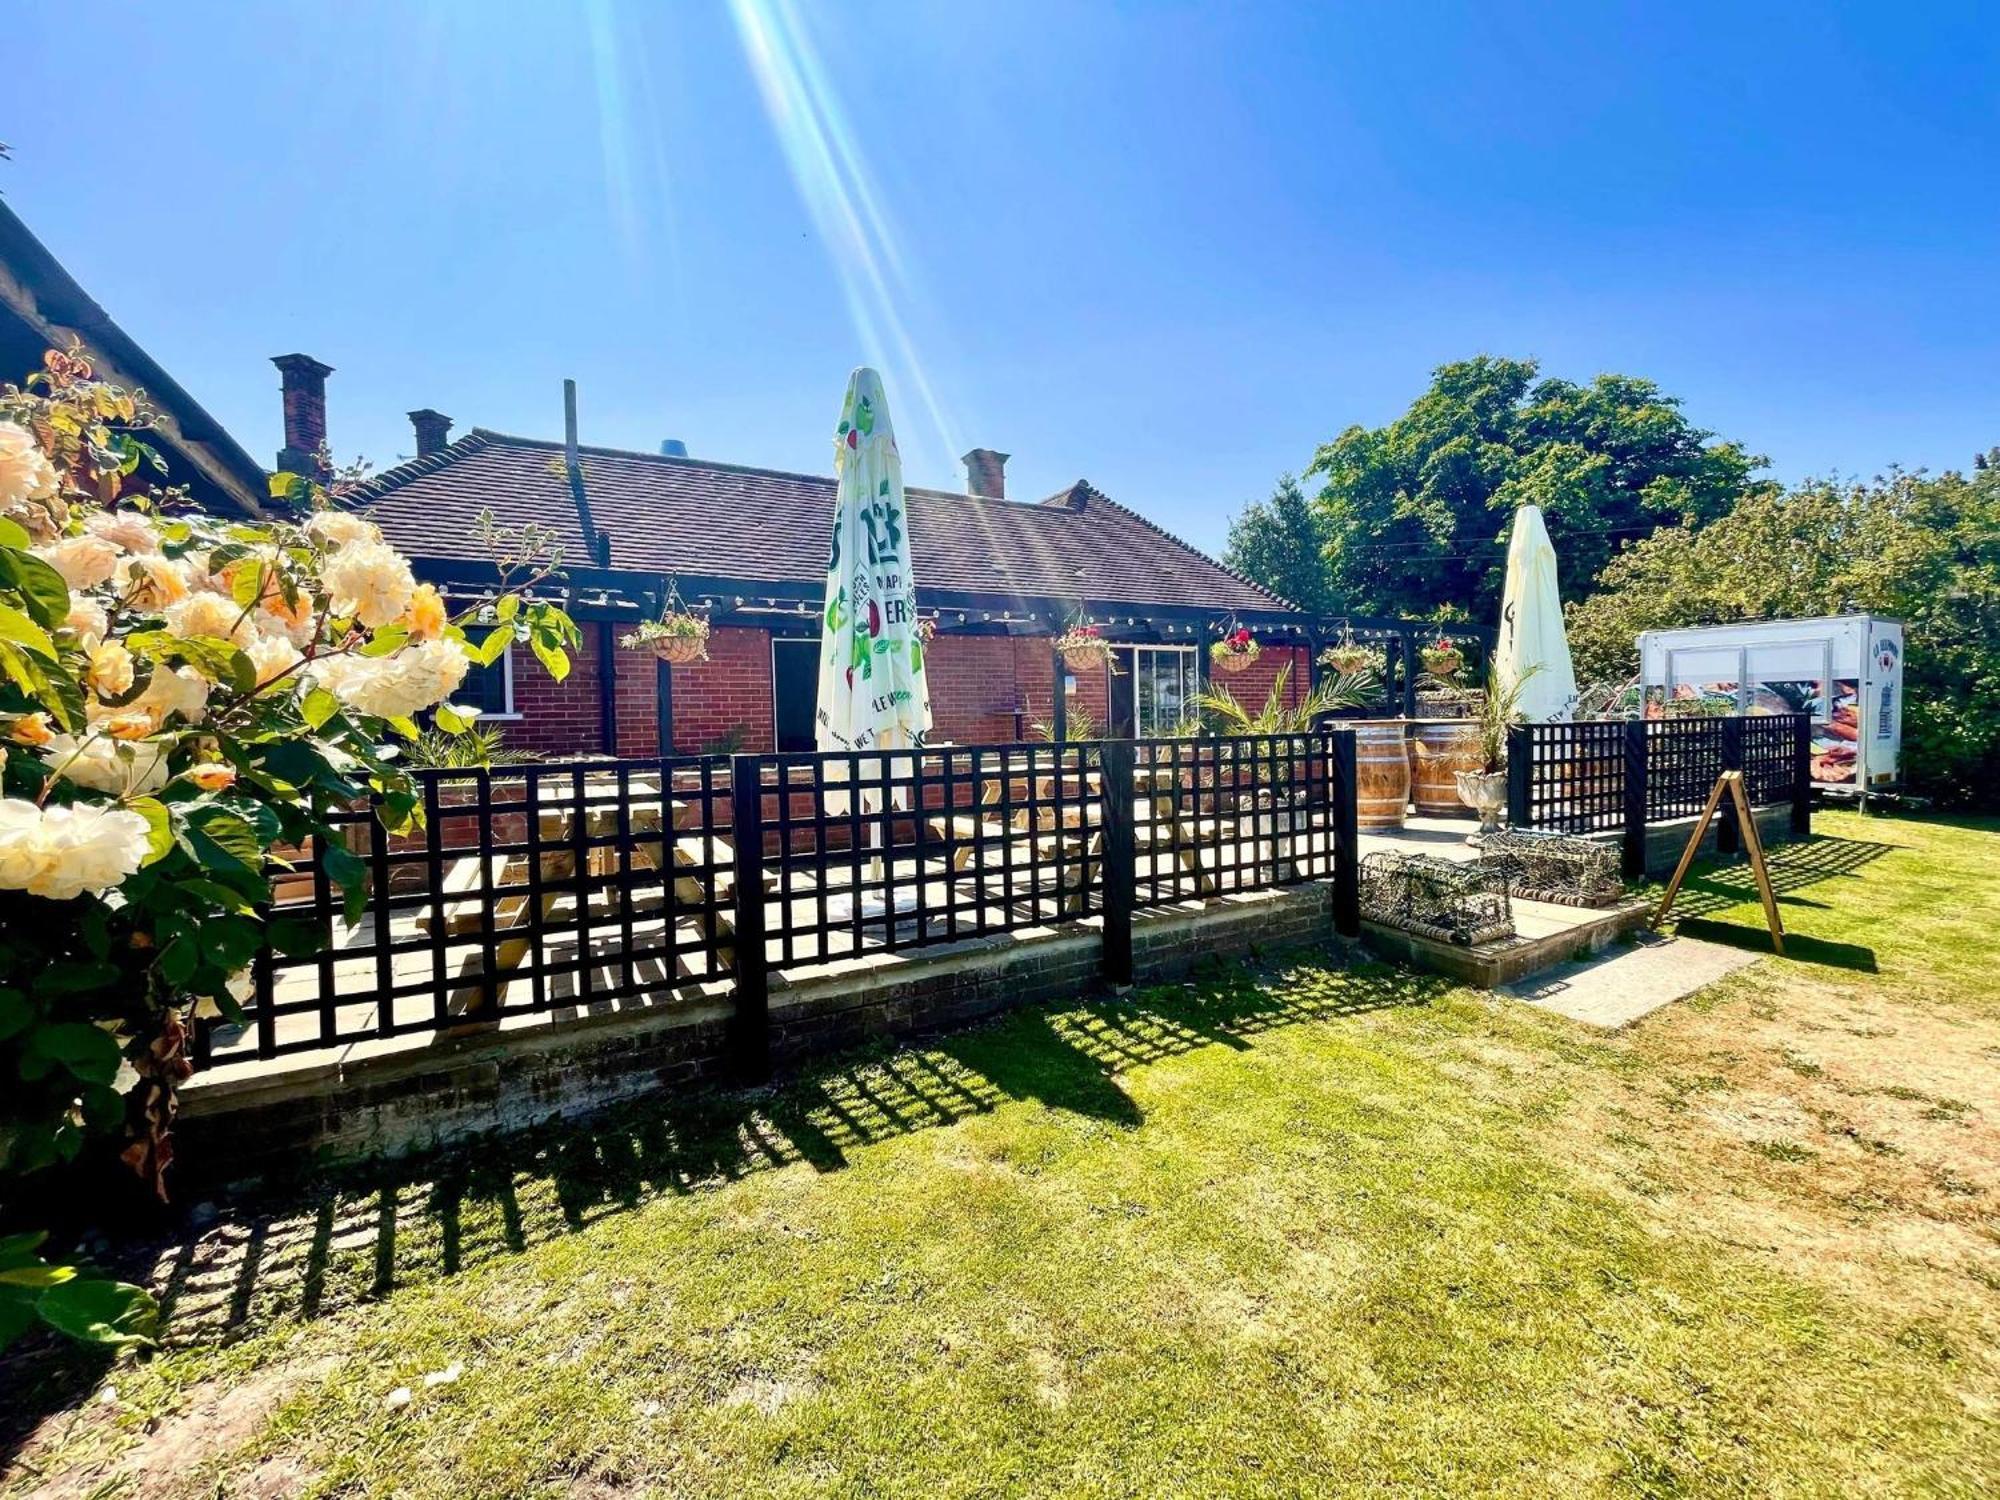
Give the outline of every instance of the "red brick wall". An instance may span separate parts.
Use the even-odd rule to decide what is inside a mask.
[[[1033,739],[1032,724],[1051,721],[1052,658],[1047,637],[939,636],[927,651],[935,737],[961,744],[1005,742],[1015,739],[1017,704],[1021,734]],[[748,751],[773,749],[773,685],[769,633],[761,629],[730,627],[711,634],[708,661],[673,668],[674,751],[691,755],[740,724]],[[600,753],[598,625],[588,621],[568,679],[557,685],[525,649],[515,648],[514,704],[524,718],[504,723],[508,744],[551,755]],[[620,755],[641,758],[658,754],[653,656],[613,647]],[[1308,691],[1307,652],[1302,648],[1267,648],[1255,665],[1236,676],[1211,675],[1251,708],[1260,707],[1285,660],[1294,663],[1287,698],[1295,706]],[[1109,683],[1102,667],[1077,672],[1069,708],[1088,712],[1101,725],[1109,718]]]
[[[765,752],[773,748],[773,710],[769,634],[765,630],[720,628],[710,636],[708,662],[673,667],[675,753],[692,754],[739,724],[745,729],[744,750]],[[503,723],[508,744],[554,756],[601,753],[599,624],[582,622],[583,642],[572,654],[572,673],[558,685],[524,649],[514,648],[514,706],[524,717]],[[617,709],[618,755],[646,758],[658,754],[655,659],[650,652],[626,650],[614,644],[612,651]]]

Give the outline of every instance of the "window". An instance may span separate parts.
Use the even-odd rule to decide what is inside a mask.
[[[1131,673],[1133,678],[1134,734],[1141,738],[1169,735],[1188,717],[1197,688],[1195,647],[1132,647]]]
[[[456,704],[479,708],[482,719],[517,719],[522,716],[515,711],[512,688],[512,646],[491,667],[471,663],[463,684],[450,700]]]
[[[1829,713],[1830,642],[1823,641],[1753,644],[1747,649],[1747,714],[1810,713],[1816,723],[1826,723]]]
[[[1669,651],[1667,698],[1682,705],[1701,705],[1707,712],[1740,713],[1743,652],[1736,647],[1697,647]]]

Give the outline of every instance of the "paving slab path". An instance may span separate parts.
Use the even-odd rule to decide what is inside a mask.
[[[1758,960],[1758,952],[1694,939],[1649,932],[1602,954],[1566,963],[1525,980],[1499,987],[1495,992],[1585,1023],[1607,1029],[1619,1029]]]

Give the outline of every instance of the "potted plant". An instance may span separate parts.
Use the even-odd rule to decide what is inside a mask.
[[[1524,720],[1518,705],[1523,686],[1540,668],[1532,667],[1515,681],[1503,682],[1497,667],[1489,670],[1487,686],[1479,701],[1474,719],[1480,768],[1456,771],[1455,782],[1460,799],[1479,814],[1480,825],[1472,840],[1498,830],[1500,813],[1507,800],[1506,766],[1508,729]]]
[[[1447,638],[1442,637],[1420,648],[1419,654],[1423,669],[1442,685],[1455,686],[1458,673],[1464,669],[1465,659],[1463,651]]]
[[[1316,660],[1320,665],[1330,668],[1343,677],[1367,673],[1379,678],[1386,669],[1386,658],[1379,648],[1355,642],[1350,630],[1344,630],[1340,641],[1323,649]]]
[[[1232,675],[1245,670],[1261,656],[1261,647],[1246,627],[1240,627],[1210,646],[1210,660],[1217,668]]]
[[[671,610],[655,620],[644,621],[620,641],[624,648],[634,650],[650,650],[661,660],[671,664],[686,664],[706,659],[710,627],[703,617],[684,611]]]
[[[1101,665],[1109,672],[1115,671],[1112,645],[1104,639],[1096,626],[1076,623],[1054,638],[1053,647],[1070,670],[1080,672]]]

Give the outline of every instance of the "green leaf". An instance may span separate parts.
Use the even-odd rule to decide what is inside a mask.
[[[207,868],[225,874],[244,872],[261,879],[263,872],[263,848],[251,826],[240,817],[218,809],[210,809],[190,817],[189,840],[196,858]]]
[[[413,742],[420,738],[421,730],[410,718],[402,716],[385,718],[384,723],[400,737]]]
[[[185,987],[201,964],[201,954],[198,945],[187,938],[177,938],[160,951],[158,965],[162,977],[177,989]]]
[[[269,493],[275,499],[290,500],[300,493],[304,483],[301,476],[292,472],[280,470],[271,475],[269,481]]]
[[[104,962],[66,962],[50,964],[39,971],[33,982],[33,992],[43,995],[73,994],[110,986],[118,982],[119,972],[115,965]]]
[[[357,923],[366,906],[369,889],[369,873],[366,864],[341,844],[330,842],[324,846],[322,858],[329,877],[342,889],[344,900],[344,919],[349,927]]]
[[[76,1274],[75,1267],[37,1263],[0,1270],[0,1285],[41,1289],[55,1286],[74,1278]]]
[[[168,808],[156,798],[146,797],[136,799],[127,804],[127,809],[144,817],[148,823],[149,833],[148,851],[141,868],[152,864],[163,858],[175,847],[175,836]]]
[[[487,635],[473,654],[475,660],[484,666],[491,666],[497,662],[514,639],[514,631],[510,625],[503,625],[496,628]]]
[[[55,644],[47,632],[23,611],[0,601],[0,637],[17,642],[27,649],[50,661],[58,660]]]
[[[323,688],[314,687],[305,696],[301,705],[301,714],[309,729],[318,730],[341,711],[341,704],[333,694]]]
[[[521,601],[518,595],[508,594],[499,598],[494,605],[496,620],[504,624],[513,620],[519,611]]]
[[[10,549],[0,549],[0,583],[10,584],[19,590],[29,613],[47,629],[57,629],[67,618],[70,610],[69,591],[61,575],[48,563],[28,552]]]
[[[25,996],[18,989],[0,989],[0,1040],[4,1040],[21,1032],[35,1021],[37,1013]],[[0,1263],[4,1263],[4,1258],[0,1256]],[[5,1241],[0,1241],[0,1246],[4,1246]]]
[[[8,518],[0,517],[0,545],[25,550],[31,546],[32,540],[26,530],[18,523]]]
[[[155,1343],[160,1309],[152,1297],[136,1285],[78,1276],[40,1294],[35,1309],[42,1320],[78,1342],[121,1348]]]
[[[531,648],[535,656],[557,683],[565,680],[570,670],[570,661],[566,652],[559,646],[551,643],[538,634],[531,638]]]
[[[121,1059],[118,1043],[108,1032],[87,1022],[61,1022],[39,1027],[30,1033],[24,1064],[31,1058],[58,1063],[82,1081],[107,1085],[116,1077]]]
[[[433,717],[437,728],[447,735],[461,735],[471,727],[469,721],[450,704],[439,704],[434,711]]]

